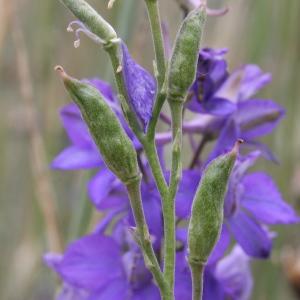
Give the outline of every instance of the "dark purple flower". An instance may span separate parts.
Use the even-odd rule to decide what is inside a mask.
[[[154,100],[156,93],[156,82],[154,78],[150,73],[135,62],[130,55],[127,46],[122,42],[123,64],[123,70],[122,70],[131,107],[135,113],[142,125],[143,130],[146,131],[148,123],[151,119]]]
[[[259,67],[255,65],[246,65],[236,70],[230,75],[227,70],[227,64],[223,57],[226,52],[226,49],[215,50],[215,49],[206,48],[202,50],[199,55],[197,75],[195,82],[191,89],[191,98],[187,105],[189,109],[195,112],[212,114],[218,116],[226,116],[231,114],[237,110],[238,103],[249,99],[268,83],[271,81],[271,75],[263,73]]]
[[[203,113],[207,113],[224,116],[230,114],[236,109],[236,105],[226,98],[215,94],[228,77],[227,64],[223,57],[227,53],[227,49],[215,49],[205,48],[200,51],[197,71],[195,83],[191,86],[191,98],[187,105],[188,108],[193,111]]]

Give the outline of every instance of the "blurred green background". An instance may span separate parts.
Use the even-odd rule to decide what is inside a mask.
[[[51,248],[57,248],[60,242],[46,239],[45,216],[50,220],[47,231],[56,230],[51,222],[53,208],[50,203],[55,203],[60,235],[65,243],[86,231],[91,213],[91,206],[87,200],[85,187],[88,176],[87,172],[65,172],[49,171],[48,166],[52,159],[68,142],[59,120],[58,108],[69,101],[52,67],[60,63],[75,77],[99,76],[110,81],[112,75],[106,54],[88,39],[82,36],[81,45],[77,50],[73,46],[74,36],[66,31],[66,27],[73,17],[57,0],[0,0],[0,107],[1,111],[0,126],[0,239],[0,299],[7,300],[35,299],[40,300],[52,299],[57,282],[54,276],[42,263],[42,254]],[[231,48],[228,57],[231,69],[246,63],[255,63],[273,74],[273,83],[263,92],[262,96],[275,99],[287,109],[287,115],[277,131],[267,141],[281,161],[279,166],[260,161],[260,168],[266,168],[276,180],[285,198],[299,210],[300,206],[300,18],[300,0],[227,0],[209,0],[210,7],[219,7],[227,3],[231,11],[223,18],[209,18],[204,41],[205,46]],[[252,300],[290,300],[299,299],[291,287],[291,282],[300,284],[300,255],[294,255],[292,250],[300,246],[299,225],[277,229],[279,234],[271,260],[255,262],[253,266],[255,277],[255,286]],[[135,59],[151,70],[153,53],[146,13],[142,0],[117,0],[113,9],[108,11],[106,0],[90,0],[91,4],[117,28],[118,32],[128,44]],[[172,40],[182,15],[174,0],[160,0],[163,20],[167,23]]]

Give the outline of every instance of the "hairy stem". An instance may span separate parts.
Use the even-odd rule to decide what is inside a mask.
[[[164,82],[166,69],[165,54],[163,39],[161,24],[160,16],[159,14],[158,1],[156,0],[145,0],[145,1],[147,8],[153,39],[155,53],[156,65],[158,74],[157,75],[158,86],[159,90],[162,88]]]
[[[157,258],[153,249],[148,228],[145,218],[143,210],[140,189],[141,180],[137,180],[127,185],[127,190],[129,195],[130,203],[132,208],[135,221],[137,227],[136,236],[138,242],[142,250],[144,257],[145,263],[147,267],[151,272],[153,274],[154,278],[158,285],[160,290],[162,299],[165,300],[172,300],[171,292],[167,283],[160,268]]]
[[[158,94],[156,98],[155,104],[152,113],[152,117],[149,123],[148,129],[147,132],[147,137],[151,140],[153,141],[155,137],[156,126],[160,115],[160,113],[166,98],[166,94],[163,88],[162,89]]]
[[[192,297],[193,300],[202,300],[203,284],[203,278],[204,264],[203,264],[200,262],[195,262],[189,261],[190,268],[192,277],[192,284],[193,288]]]
[[[167,210],[166,215],[167,229],[165,232],[165,252],[164,267],[165,277],[173,290],[174,284],[175,262],[176,246],[175,227],[176,229],[175,218],[175,199],[179,183],[181,178],[182,172],[181,154],[182,150],[182,122],[183,102],[178,101],[174,101],[170,106],[171,107],[172,125],[173,146],[172,151],[172,163],[169,187],[169,193],[166,204]]]
[[[158,4],[158,0],[145,0],[147,8],[151,29],[153,40],[155,55],[156,69],[157,73],[158,92],[154,106],[151,120],[150,121],[147,134],[150,139],[154,140],[155,130],[162,107],[165,101],[166,95],[163,87],[165,79],[166,69],[165,47],[164,46],[163,36],[160,17],[159,12]]]

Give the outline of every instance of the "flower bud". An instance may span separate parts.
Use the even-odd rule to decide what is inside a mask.
[[[206,17],[206,6],[202,5],[192,11],[184,20],[178,32],[170,62],[168,78],[168,85],[167,89],[169,101],[178,101],[183,102],[188,91],[195,79],[198,58],[202,33]]]
[[[193,201],[190,223],[189,222],[188,234],[189,260],[190,264],[195,264],[204,265],[213,249],[219,238],[223,220],[223,214],[224,200],[226,193],[229,179],[235,162],[237,157],[239,145],[242,140],[238,140],[230,152],[218,157],[208,164],[203,173],[200,183]]]
[[[119,121],[98,90],[90,85],[68,76],[64,71],[62,67],[58,66],[55,69],[60,72],[65,86],[71,97],[78,106],[95,142],[98,147],[104,161],[109,169],[126,185],[140,178],[140,175],[137,160],[136,153],[132,144],[129,138],[126,134]]]
[[[62,3],[82,22],[90,31],[96,35],[102,40],[104,44],[116,39],[117,39],[117,35],[115,31],[112,26],[97,13],[88,3],[83,0],[61,0]]]

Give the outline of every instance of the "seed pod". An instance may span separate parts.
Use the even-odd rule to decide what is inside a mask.
[[[169,101],[178,101],[183,102],[188,91],[195,79],[198,58],[202,33],[206,18],[206,6],[201,5],[190,13],[183,22],[178,32],[170,62],[168,78],[168,97]]]
[[[62,3],[82,22],[89,30],[100,38],[104,43],[112,40],[117,39],[117,35],[115,31],[112,26],[97,13],[88,3],[83,0],[61,0]]]
[[[103,159],[109,169],[126,185],[140,178],[140,175],[137,160],[136,153],[132,144],[129,138],[126,134],[117,118],[111,109],[105,101],[99,91],[90,85],[82,82],[67,75],[64,71],[62,67],[58,66],[55,69],[60,72],[65,86],[71,97],[78,106],[95,142],[99,149]]]
[[[208,258],[219,238],[223,220],[223,214],[224,200],[230,175],[234,165],[238,152],[239,145],[242,141],[238,140],[232,150],[224,155],[218,157],[211,162],[205,169],[193,201],[190,223],[189,222],[188,234],[189,260],[190,264],[205,264]]]

